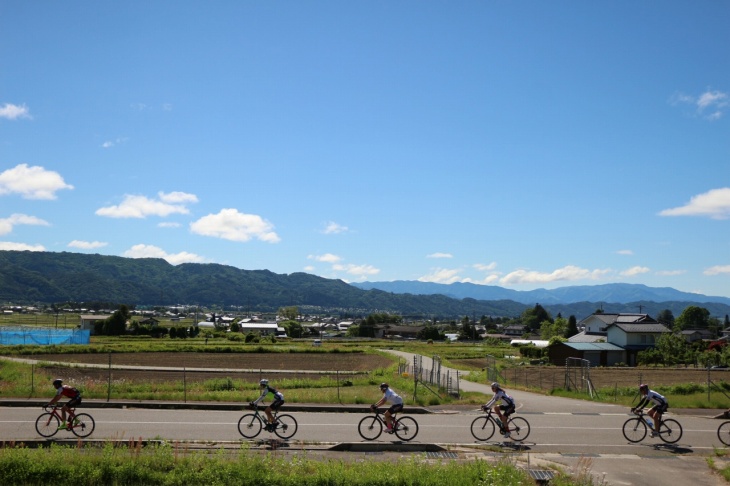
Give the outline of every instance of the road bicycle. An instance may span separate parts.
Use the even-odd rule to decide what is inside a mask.
[[[364,417],[358,424],[358,431],[361,437],[366,440],[375,440],[381,435],[385,426],[385,420],[378,409],[375,409],[373,415]],[[398,438],[404,441],[409,441],[415,438],[418,433],[419,427],[415,419],[409,416],[402,416],[398,418],[396,413],[392,415],[393,432]]]
[[[624,437],[630,442],[634,443],[642,441],[646,436],[648,430],[654,431],[653,423],[650,418],[646,417],[643,409],[632,412],[638,416],[628,419],[624,424],[622,429]],[[673,444],[680,440],[683,432],[681,425],[675,419],[662,419],[659,429],[659,438],[666,443]]]
[[[36,420],[35,427],[38,434],[46,438],[54,436],[60,430],[68,430],[78,437],[84,438],[90,435],[95,429],[95,421],[89,414],[85,413],[75,414],[75,407],[68,410],[67,429],[59,429],[60,425],[64,423],[61,415],[58,411],[64,406],[60,405],[47,405],[42,408],[46,411],[40,415]]]
[[[238,421],[238,431],[245,438],[252,439],[259,435],[263,429],[270,433],[272,432],[282,439],[289,439],[295,434],[298,428],[297,422],[292,415],[284,414],[279,415],[276,409],[273,414],[275,420],[274,424],[270,424],[265,415],[260,414],[258,407],[250,402],[249,407],[255,411],[253,413],[244,414]]]
[[[730,421],[726,421],[721,423],[717,430],[717,435],[720,441],[726,446],[730,446]]]
[[[489,408],[485,416],[480,416],[473,420],[471,427],[471,433],[478,441],[485,441],[490,439],[494,434],[497,429],[504,435],[505,431],[500,419],[493,415],[493,409]],[[510,417],[508,421],[509,431],[509,438],[518,441],[523,441],[529,436],[530,430],[530,425],[528,421],[521,417]]]

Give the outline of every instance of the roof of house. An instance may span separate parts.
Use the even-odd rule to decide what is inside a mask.
[[[609,343],[601,342],[603,343],[577,342],[565,342],[561,343],[576,350],[583,351],[624,351],[624,349],[616,345]]]
[[[594,342],[603,341],[605,342],[607,338],[606,333],[596,334],[594,333],[588,334],[584,331],[568,338],[568,342],[574,343],[583,342]]]
[[[604,322],[607,324],[622,323],[656,323],[657,321],[647,314],[621,313],[597,313],[591,315],[580,321],[579,324],[591,318],[595,318]]]
[[[627,333],[659,333],[672,332],[667,327],[662,324],[657,323],[655,324],[628,324],[616,323],[609,326],[609,329],[613,327],[618,328]]]

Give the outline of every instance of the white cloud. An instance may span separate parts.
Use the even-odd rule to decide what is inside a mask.
[[[364,265],[346,264],[335,264],[331,267],[336,271],[343,271],[348,274],[363,278],[367,276],[379,274],[381,270],[371,265],[363,264]]]
[[[188,214],[190,210],[183,204],[174,204],[179,203],[197,202],[197,197],[191,194],[176,192],[167,194],[160,192],[158,200],[136,195],[125,195],[121,204],[113,206],[103,207],[97,210],[95,214],[102,216],[114,218],[145,218],[149,216],[156,216],[165,217],[171,214]]]
[[[697,96],[689,95],[681,93],[676,93],[671,97],[670,101],[673,105],[684,104],[693,106],[695,110],[695,114],[709,120],[714,121],[720,119],[730,108],[730,96],[728,93],[716,90],[709,90],[709,89]]]
[[[492,262],[488,264],[484,264],[478,263],[473,265],[474,268],[481,271],[491,271],[495,270],[497,266],[497,262]]]
[[[684,274],[687,271],[683,270],[664,270],[662,271],[658,271],[657,270],[656,275],[661,276],[675,276]]]
[[[460,271],[459,269],[455,269],[435,268],[431,273],[418,278],[417,280],[423,282],[430,282],[435,283],[448,284],[461,281],[461,277],[458,275]]]
[[[630,277],[650,272],[650,269],[647,267],[635,266],[620,272],[620,275],[628,277]]]
[[[344,226],[332,221],[325,223],[325,227],[322,231],[323,234],[337,234],[346,232],[349,230],[347,226]]]
[[[702,194],[697,195],[692,197],[689,203],[684,206],[664,210],[659,213],[660,216],[707,216],[713,219],[723,220],[730,218],[730,188],[726,187],[724,188],[714,189]]]
[[[428,255],[427,254],[426,258],[453,258],[453,255],[449,253],[436,252]]]
[[[24,105],[17,105],[6,103],[2,106],[0,106],[0,118],[4,118],[9,120],[13,120],[21,118],[25,118],[30,119],[31,117],[28,108]]]
[[[620,255],[624,255],[629,256],[634,255],[634,252],[631,250],[625,249],[627,250],[619,250],[615,252]]]
[[[11,251],[45,251],[45,247],[42,245],[30,245],[22,243],[8,242],[0,242],[0,250]]]
[[[303,270],[306,272],[310,272],[310,273],[315,271],[315,267],[310,265],[308,265],[303,268]]]
[[[176,191],[169,193],[165,193],[160,191],[158,194],[160,200],[166,203],[172,204],[181,203],[197,203],[198,199],[196,195],[184,192]]]
[[[705,269],[703,272],[704,275],[712,276],[726,274],[730,274],[730,265],[718,265]]]
[[[181,224],[176,222],[159,222],[157,226],[161,228],[177,228],[181,226]]]
[[[274,225],[257,215],[241,213],[235,209],[223,209],[217,214],[210,214],[190,224],[191,231],[196,234],[220,238],[233,241],[246,242],[254,238],[265,242],[276,243],[280,241],[279,236],[273,231]]]
[[[557,269],[549,273],[524,270],[520,270],[514,271],[504,276],[500,281],[503,284],[547,283],[559,281],[590,280],[596,280],[611,271],[604,269],[589,270],[574,266],[565,266],[565,267]]]
[[[129,139],[126,137],[119,137],[115,139],[103,142],[101,146],[103,148],[111,148],[115,146],[126,142]]]
[[[169,254],[162,249],[153,245],[138,244],[124,252],[123,256],[133,258],[160,258],[164,259],[174,266],[182,263],[204,263],[206,259],[198,255],[187,252],[182,252],[174,254]]]
[[[329,253],[321,255],[310,255],[306,258],[313,260],[321,262],[330,263],[336,263],[342,260],[342,257]]]
[[[13,214],[7,218],[0,218],[0,235],[11,233],[13,230],[14,226],[21,225],[51,226],[50,224],[44,220],[36,217],[23,214]]]
[[[20,164],[13,168],[0,173],[0,195],[17,193],[26,199],[34,199],[51,200],[56,199],[55,192],[64,189],[74,189],[72,185],[66,184],[62,177],[56,172],[47,170],[43,167],[37,166],[30,167],[26,164]]]
[[[107,246],[108,244],[107,242],[103,242],[95,241],[91,242],[79,240],[72,240],[67,246],[69,247],[83,249],[88,249],[86,250],[100,248]]]

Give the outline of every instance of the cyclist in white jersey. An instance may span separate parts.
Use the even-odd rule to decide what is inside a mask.
[[[642,397],[638,405],[630,410],[633,412],[640,409],[651,402],[655,404],[647,413],[650,417],[654,419],[654,431],[651,432],[651,437],[656,437],[659,433],[662,415],[668,410],[668,402],[665,397],[652,390],[646,384],[642,384],[639,386]]]
[[[490,401],[481,408],[486,411],[494,405],[494,410],[497,414],[503,425],[503,437],[508,438],[510,434],[509,428],[507,421],[510,414],[514,413],[515,409],[515,404],[514,399],[505,392],[497,382],[491,383],[491,388],[494,393],[494,395]]]
[[[384,394],[382,398],[376,403],[371,406],[371,409],[374,410],[388,401],[392,404],[388,410],[384,414],[386,422],[386,433],[393,433],[392,416],[403,409],[403,399],[391,389],[387,383],[381,383],[380,389]]]

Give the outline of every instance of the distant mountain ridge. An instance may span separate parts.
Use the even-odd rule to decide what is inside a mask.
[[[415,281],[393,281],[391,282],[371,282],[353,283],[353,285],[364,290],[376,289],[395,293],[419,295],[432,295],[437,294],[459,299],[470,298],[481,300],[511,300],[528,305],[539,303],[543,305],[568,304],[580,302],[613,303],[624,304],[643,301],[660,302],[675,301],[679,302],[712,303],[730,304],[730,298],[718,296],[709,296],[681,291],[668,287],[655,288],[640,284],[613,283],[590,286],[570,286],[553,289],[539,289],[528,291],[518,291],[501,287],[466,283],[443,284]]]

